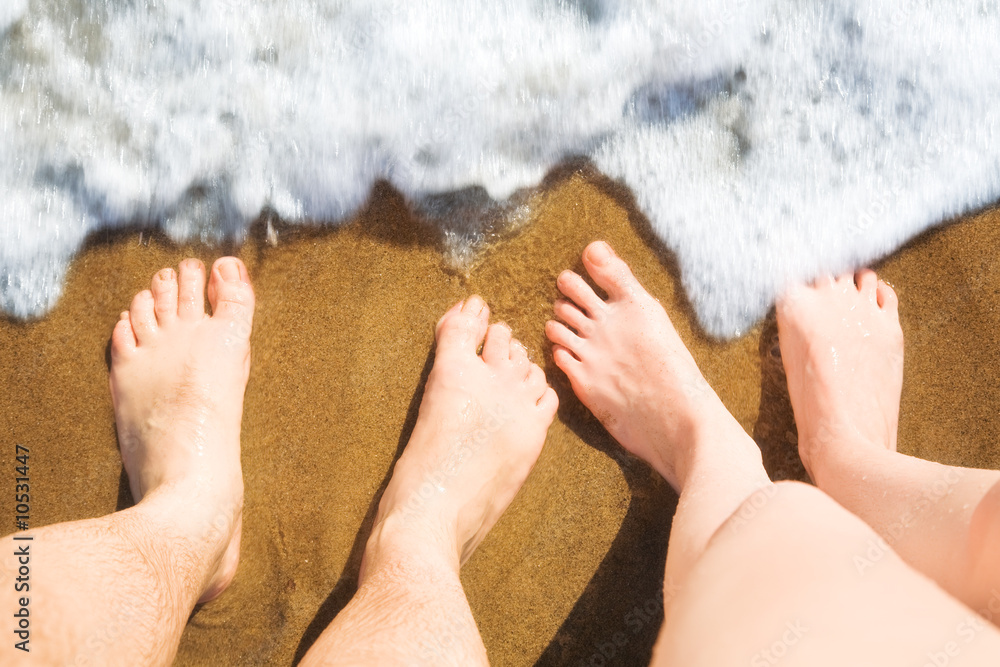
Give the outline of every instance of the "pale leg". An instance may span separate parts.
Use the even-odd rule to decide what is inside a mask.
[[[583,254],[584,265],[592,278],[609,296],[602,300],[578,274],[564,270],[556,284],[567,299],[557,301],[553,309],[560,321],[550,321],[546,327],[556,364],[568,375],[575,392],[624,448],[651,464],[680,494],[670,539],[665,578],[667,605],[672,591],[681,585],[717,527],[756,490],[772,486],[762,466],[759,448],[728,411],[705,380],[660,304],[643,289],[627,267],[604,243],[592,243]]]
[[[897,453],[896,442],[903,361],[903,340],[898,318],[896,293],[869,270],[836,279],[822,279],[815,285],[794,287],[780,302],[777,310],[782,355],[799,433],[799,450],[805,466],[817,486],[867,523],[906,560],[974,609],[981,610],[1000,587],[1000,471],[950,467]]]
[[[799,664],[804,665],[910,665],[942,652],[950,664],[975,664],[998,646],[997,632],[902,562],[889,548],[880,550],[878,568],[861,572],[855,558],[866,556],[877,535],[821,492],[801,484],[770,484],[755,448],[705,382],[663,311],[605,244],[595,242],[584,252],[584,265],[595,282],[609,294],[601,300],[579,276],[564,271],[557,285],[570,301],[557,301],[554,312],[561,321],[547,324],[557,364],[567,373],[576,393],[626,449],[646,460],[678,490],[681,501],[672,527],[665,576],[665,620],[654,655],[655,665]]]
[[[368,664],[485,665],[488,658],[460,582],[458,571],[516,495],[538,457],[558,403],[540,368],[529,361],[526,351],[503,324],[488,325],[489,311],[482,299],[474,296],[450,309],[436,326],[437,349],[415,428],[381,500],[374,527],[366,547],[357,594],[317,640],[302,662],[302,666]]]
[[[879,538],[869,527],[816,488],[796,482],[780,482],[769,495],[753,496],[716,534],[672,604],[654,653],[654,665],[721,665],[831,667],[862,665],[877,667],[944,667],[992,665],[1000,653],[1000,632],[900,559],[891,549],[872,551]],[[858,558],[876,558],[872,568],[858,567]],[[1000,617],[1000,595],[994,602],[995,616]]]

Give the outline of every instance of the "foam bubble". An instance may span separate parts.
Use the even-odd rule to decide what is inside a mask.
[[[991,65],[1000,23],[996,7],[971,0],[942,8],[923,0],[803,3],[792,0],[635,0],[506,0],[478,5],[462,1],[350,0],[138,0],[120,2],[37,0],[25,14],[24,3],[4,4],[20,25],[0,39],[0,308],[20,316],[43,314],[58,297],[66,264],[91,230],[139,223],[159,226],[176,239],[240,237],[265,207],[289,221],[342,221],[361,206],[375,181],[386,178],[442,225],[456,258],[467,257],[486,229],[471,211],[524,216],[519,190],[535,186],[549,169],[569,155],[588,155],[608,174],[629,184],[658,234],[677,252],[686,288],[703,323],[714,335],[738,334],[760,316],[787,281],[846,267],[892,249],[931,223],[998,198],[1000,155],[995,99],[1000,99],[1000,73]]]

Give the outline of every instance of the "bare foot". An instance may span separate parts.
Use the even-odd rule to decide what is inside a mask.
[[[895,451],[903,365],[903,338],[897,313],[898,302],[894,290],[866,268],[856,274],[820,279],[815,286],[795,286],[778,302],[777,315],[781,352],[799,435],[799,452],[806,469],[817,484],[824,458],[830,454],[851,456],[859,448]]]
[[[250,334],[255,299],[244,264],[235,258],[222,258],[215,262],[207,287],[213,315],[205,314],[205,271],[200,260],[184,260],[177,271],[165,268],[153,277],[151,289],[138,293],[112,333],[110,383],[123,462],[136,503],[155,496],[177,498],[177,503],[167,504],[183,514],[177,529],[204,549],[211,561],[199,601],[205,602],[219,595],[230,582],[238,566],[243,496],[243,484],[240,460],[240,433],[244,392],[250,370]]]
[[[592,242],[583,253],[584,265],[592,279],[609,295],[606,300],[599,297],[580,275],[564,270],[556,284],[566,298],[555,302],[554,311],[561,322],[548,321],[545,332],[552,343],[555,364],[566,373],[577,395],[624,448],[647,462],[680,491],[696,459],[708,449],[735,448],[734,453],[745,454],[759,468],[760,452],[705,380],[661,305],[638,283],[627,265],[603,242]]]
[[[438,322],[436,330],[437,347],[433,367],[428,379],[415,428],[406,447],[395,466],[389,484],[381,500],[372,537],[387,531],[414,536],[417,543],[443,546],[454,569],[466,561],[516,495],[539,456],[559,401],[540,368],[529,360],[524,346],[511,338],[511,331],[505,324],[488,325],[489,309],[480,297],[473,296],[451,308]]]

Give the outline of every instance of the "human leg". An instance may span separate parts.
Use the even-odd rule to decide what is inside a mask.
[[[737,510],[754,491],[772,486],[762,466],[759,448],[731,415],[703,377],[660,304],[639,284],[626,264],[603,242],[594,242],[583,253],[584,264],[591,277],[609,296],[601,299],[579,275],[564,270],[556,284],[564,296],[553,307],[558,320],[547,323],[546,334],[552,342],[555,364],[566,373],[578,397],[600,420],[621,445],[653,466],[681,494],[672,527],[664,580],[667,593],[681,585],[717,527]]]
[[[136,505],[108,516],[50,526],[3,538],[4,574],[15,578],[21,564],[7,555],[27,548],[30,573],[25,595],[30,611],[30,653],[3,644],[3,663],[141,665],[170,664],[194,604],[216,597],[230,583],[238,564],[243,491],[239,454],[243,394],[249,371],[249,338],[254,301],[246,269],[240,261],[226,257],[215,263],[207,288],[213,316],[204,314],[205,274],[199,261],[186,260],[177,272],[166,268],[153,278],[152,289],[138,294],[113,331],[110,383],[122,456]],[[4,595],[2,614],[20,601]]]
[[[871,526],[904,559],[974,609],[982,609],[1000,587],[1000,472],[947,466],[897,453],[896,440],[903,361],[903,339],[897,312],[898,300],[893,290],[868,269],[853,275],[822,279],[814,285],[793,287],[777,307],[780,345],[798,430],[800,456],[816,485]]]
[[[621,260],[607,254],[604,244],[592,244],[584,253],[584,266],[609,298],[601,299],[575,274],[563,272],[558,286],[570,301],[558,301],[554,309],[560,321],[546,325],[557,363],[567,374],[577,394],[624,447],[657,468],[681,496],[672,528],[665,577],[665,620],[654,655],[654,664],[784,664],[837,665],[979,664],[998,647],[998,633],[899,559],[890,549],[879,550],[877,569],[858,568],[858,558],[868,558],[875,533],[822,493],[803,484],[770,484],[752,444],[704,381],[661,307],[644,291]]]
[[[751,667],[868,665],[882,667],[946,667],[993,664],[1000,653],[1000,633],[983,618],[954,599],[923,574],[910,567],[891,549],[872,551],[879,538],[871,528],[816,488],[796,482],[779,482],[768,495],[760,491],[719,528],[670,607],[654,653],[653,665],[747,665]],[[876,557],[873,567],[859,567],[859,559]]]
[[[365,552],[356,595],[318,639],[304,659],[302,665],[395,664],[486,665],[486,654],[459,579],[459,570],[516,495],[538,457],[557,406],[556,394],[547,386],[544,375],[504,324],[489,325],[489,310],[479,297],[472,297],[450,309],[436,325],[437,350],[413,433],[396,466],[382,499]]]

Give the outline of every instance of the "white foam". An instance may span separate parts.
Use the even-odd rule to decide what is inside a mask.
[[[704,324],[715,335],[737,334],[760,316],[786,281],[848,266],[886,251],[947,215],[996,199],[1000,160],[997,115],[989,101],[1000,98],[1000,76],[994,66],[1000,22],[995,6],[971,1],[943,8],[928,2],[811,3],[789,0],[656,1],[514,0],[492,2],[373,0],[135,0],[131,2],[33,0],[18,26],[0,39],[0,307],[21,317],[42,314],[57,300],[66,265],[89,231],[139,222],[159,225],[175,238],[239,236],[265,206],[291,221],[345,219],[362,204],[375,180],[386,177],[412,199],[479,185],[498,201],[537,182],[567,154],[590,154],[603,171],[631,185],[659,235],[678,253],[685,285]]]
[[[0,36],[12,27],[24,14],[27,10],[28,6],[28,0],[4,0],[4,4],[0,4]]]

